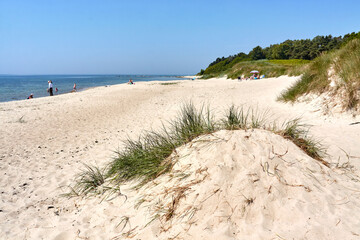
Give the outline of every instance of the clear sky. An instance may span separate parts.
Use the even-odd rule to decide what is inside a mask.
[[[209,63],[219,57],[231,55],[243,52],[247,53],[256,46],[266,47],[290,39],[299,39],[312,38],[318,35],[330,35],[337,36],[360,31],[360,1],[356,0],[257,0],[217,0],[77,0],[0,0],[0,74],[194,74],[207,67]]]

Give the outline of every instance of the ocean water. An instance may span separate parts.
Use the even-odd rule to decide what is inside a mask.
[[[135,82],[144,81],[160,81],[179,80],[183,79],[175,76],[163,75],[21,75],[0,75],[0,102],[3,102],[26,99],[32,92],[35,98],[50,96],[47,91],[48,85],[48,80],[52,80],[53,83],[54,95],[68,93],[72,91],[75,82],[77,86],[77,91],[84,90],[93,87],[126,83],[131,79]],[[55,92],[55,88],[58,88],[58,92]]]

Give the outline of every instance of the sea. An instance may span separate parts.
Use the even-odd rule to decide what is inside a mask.
[[[127,83],[131,78],[134,82],[155,81],[160,81],[181,80],[185,79],[177,76],[167,75],[0,75],[0,102],[6,102],[26,99],[31,93],[36,98],[50,96],[47,91],[48,85],[48,81],[51,80],[53,84],[54,95],[62,94],[71,92],[75,82],[76,84],[77,91],[82,91],[94,87],[118,84]],[[56,87],[59,91],[55,91]]]

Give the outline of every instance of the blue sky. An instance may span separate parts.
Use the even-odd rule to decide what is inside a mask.
[[[312,38],[318,35],[330,35],[337,36],[360,31],[360,1],[352,0],[329,0],[317,1],[304,0],[272,1],[268,0],[248,1],[223,0],[219,1],[206,0],[170,0],[166,1],[154,0],[42,0],[0,0],[0,74],[195,74],[218,57],[231,55],[241,52],[247,53],[256,46],[264,47],[290,39],[299,39]]]

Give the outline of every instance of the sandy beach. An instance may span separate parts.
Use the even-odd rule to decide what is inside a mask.
[[[317,101],[289,104],[275,101],[279,93],[296,81],[299,77],[283,77],[240,82],[223,78],[206,80],[180,80],[166,85],[161,82],[138,82],[134,85],[124,84],[95,88],[80,92],[29,100],[0,103],[0,195],[0,239],[233,239],[360,239],[360,116],[354,117],[347,113],[329,112],[326,116]],[[114,152],[122,149],[125,138],[136,138],[146,130],[157,129],[175,117],[182,105],[191,101],[197,106],[208,105],[217,117],[232,105],[250,107],[269,112],[269,120],[283,121],[300,117],[302,122],[311,126],[309,133],[327,148],[326,160],[332,164],[328,169],[309,157],[293,144],[279,136],[260,130],[250,132],[219,131],[216,136],[203,136],[208,140],[214,137],[225,140],[203,147],[200,142],[179,148],[180,160],[174,167],[173,172],[188,171],[190,177],[181,183],[167,175],[162,176],[140,190],[131,190],[131,183],[120,187],[127,198],[120,196],[110,200],[103,200],[101,196],[93,198],[67,198],[62,196],[68,189],[85,164],[103,166],[114,157]],[[154,209],[162,202],[164,207],[172,197],[164,189],[174,189],[175,186],[189,186],[185,197],[181,199],[175,217],[171,223],[164,223],[160,218],[153,221]],[[281,168],[281,180],[264,171],[260,164],[269,163],[269,169]],[[147,203],[135,208],[141,197]],[[290,153],[283,158],[279,156],[286,151]]]

